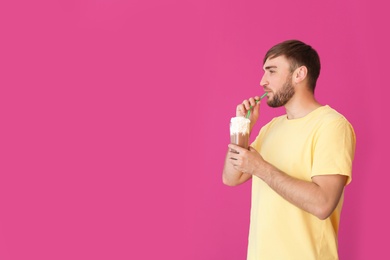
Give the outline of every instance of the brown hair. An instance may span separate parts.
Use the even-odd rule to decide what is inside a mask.
[[[292,72],[297,68],[301,66],[306,66],[308,73],[308,78],[309,88],[314,92],[317,80],[319,76],[321,67],[320,63],[320,59],[318,53],[309,45],[297,40],[287,40],[276,45],[271,48],[266,54],[264,58],[263,63],[264,64],[268,58],[275,58],[279,56],[285,56],[289,60],[291,72]]]

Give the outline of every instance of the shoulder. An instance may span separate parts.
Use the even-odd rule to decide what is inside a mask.
[[[328,112],[325,117],[325,118],[330,124],[332,123],[339,127],[346,128],[350,130],[354,131],[353,128],[352,124],[348,121],[346,117],[339,112],[332,108],[328,106],[327,107]]]
[[[326,105],[322,107],[320,113],[318,113],[317,120],[321,122],[324,126],[331,125],[343,125],[353,127],[344,115],[327,105]]]
[[[321,112],[317,117],[318,123],[318,133],[328,133],[325,135],[344,135],[342,136],[348,135],[354,139],[356,138],[354,130],[352,124],[348,121],[346,117],[339,112],[329,106],[324,106]]]

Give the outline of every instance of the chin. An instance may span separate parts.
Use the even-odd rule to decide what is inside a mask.
[[[286,103],[283,103],[285,104],[279,102],[279,103],[272,102],[274,101],[272,99],[267,101],[267,105],[270,107],[275,108],[283,107]]]

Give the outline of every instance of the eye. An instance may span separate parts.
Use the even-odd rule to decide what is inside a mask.
[[[271,74],[275,73],[275,71],[273,70],[269,70],[270,75]]]

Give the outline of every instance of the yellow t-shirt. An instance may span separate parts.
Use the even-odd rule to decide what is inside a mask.
[[[263,157],[267,161],[285,173],[302,180],[311,181],[312,176],[321,175],[339,174],[348,176],[347,185],[351,180],[352,163],[354,155],[356,138],[351,124],[340,114],[333,109],[326,105],[318,108],[302,118],[290,120],[284,115],[276,118],[263,127],[252,145]],[[251,216],[247,260],[338,260],[337,238],[340,216],[343,200],[343,195],[336,209],[328,219],[321,220],[309,213],[304,211],[285,200],[259,178],[254,176],[252,180],[252,197]]]

